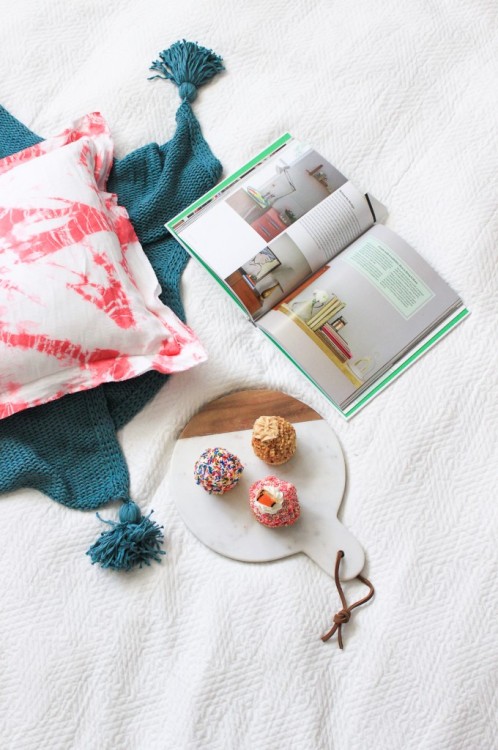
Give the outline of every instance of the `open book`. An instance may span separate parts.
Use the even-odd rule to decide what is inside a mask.
[[[316,151],[286,134],[165,225],[171,233],[219,282],[253,321],[297,366],[324,393],[347,419],[469,313],[456,293],[401,237],[379,223],[385,218],[386,209],[371,196],[363,193]]]

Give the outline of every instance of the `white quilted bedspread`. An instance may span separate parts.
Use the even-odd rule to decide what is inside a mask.
[[[47,136],[82,113],[98,109],[109,119],[119,155],[152,140],[169,139],[179,98],[173,85],[147,82],[148,64],[175,39],[186,37],[212,47],[225,58],[227,72],[201,91],[195,106],[206,137],[229,173],[286,130],[310,142],[359,185],[389,206],[388,225],[409,241],[461,295],[473,314],[348,424],[241,314],[201,269],[191,263],[183,279],[187,316],[209,350],[210,361],[192,372],[174,377],[152,403],[124,429],[120,438],[130,465],[133,495],[166,526],[168,555],[162,564],[124,576],[92,567],[83,552],[101,531],[94,515],[67,510],[32,490],[0,499],[0,747],[4,750],[192,750],[492,750],[498,747],[497,519],[498,329],[498,209],[497,67],[498,10],[495,0],[329,1],[133,0],[19,0],[3,4],[0,31],[0,102],[34,130]],[[333,581],[303,555],[272,564],[241,564],[221,558],[200,544],[182,524],[166,483],[176,434],[204,402],[237,388],[266,386],[287,391],[321,412],[340,438],[350,474],[340,518],[364,546],[376,596],[344,629],[345,650],[319,640],[339,604]],[[358,595],[362,587],[348,583],[347,597]]]

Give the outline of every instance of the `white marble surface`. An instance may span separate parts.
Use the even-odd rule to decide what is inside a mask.
[[[345,550],[345,557],[341,567],[341,578],[348,579],[357,575],[364,566],[364,553],[358,542],[337,519],[337,514],[344,492],[346,473],[344,458],[338,439],[326,422],[319,420],[294,424],[297,434],[297,452],[288,463],[275,467],[269,466],[254,455],[251,445],[251,430],[179,439],[174,450],[170,475],[170,492],[174,497],[179,513],[192,533],[209,548],[227,557],[246,562],[264,562],[283,558],[303,551],[328,574],[333,575],[336,554],[339,549]],[[294,526],[274,529],[267,528],[257,522],[249,508],[249,487],[253,482],[271,474],[291,482],[296,486],[301,507],[301,516]],[[225,448],[238,456],[245,468],[236,488],[221,496],[207,493],[193,478],[194,464],[204,449],[217,446]]]

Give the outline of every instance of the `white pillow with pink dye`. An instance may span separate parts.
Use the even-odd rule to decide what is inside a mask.
[[[21,410],[108,382],[129,379],[150,370],[169,373],[185,370],[205,360],[205,351],[195,335],[159,298],[160,288],[154,272],[136,236],[125,209],[117,205],[116,195],[104,192],[113,157],[113,145],[107,125],[101,115],[97,113],[82,118],[62,134],[0,161],[0,419]]]

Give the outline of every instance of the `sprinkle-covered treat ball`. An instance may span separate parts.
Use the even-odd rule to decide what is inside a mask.
[[[223,494],[235,487],[244,468],[237,456],[220,447],[209,448],[203,452],[195,464],[194,471],[194,478],[197,484],[201,485],[208,493]]]
[[[256,482],[250,487],[249,496],[250,507],[257,520],[262,524],[269,527],[289,526],[295,523],[300,515],[300,508],[296,490],[293,484],[273,476],[269,476]]]
[[[278,416],[261,416],[254,422],[252,437],[252,445],[255,455],[267,463],[273,465],[279,465],[284,463],[290,459],[294,454],[296,450],[296,432],[292,424],[283,418]]]

